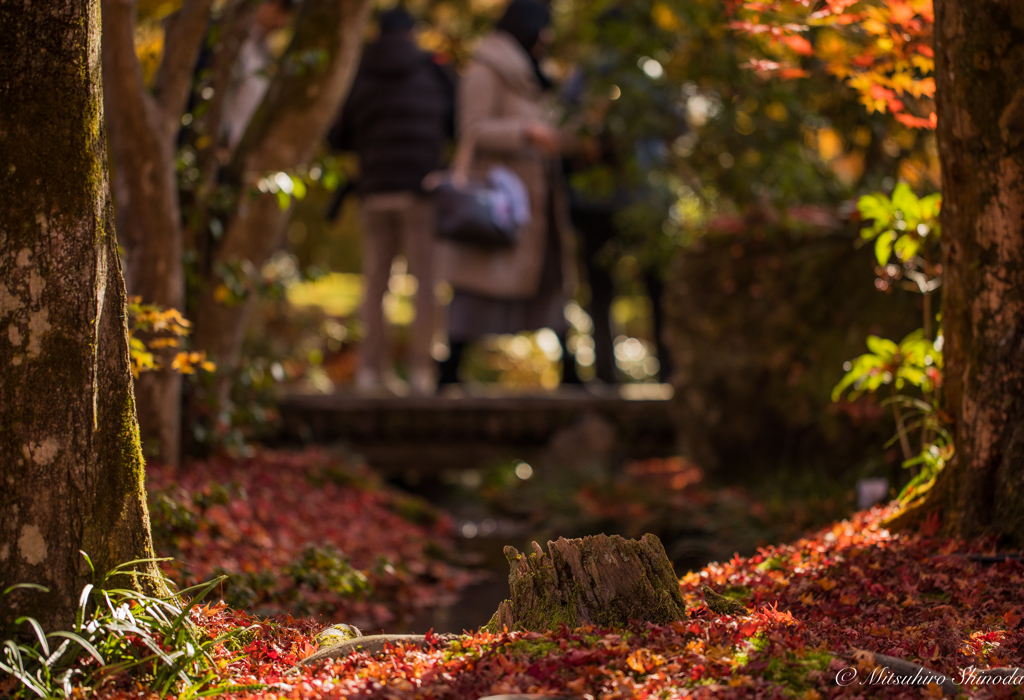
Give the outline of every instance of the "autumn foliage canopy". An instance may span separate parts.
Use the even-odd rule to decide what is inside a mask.
[[[857,0],[734,0],[732,28],[755,37],[763,56],[750,58],[747,67],[783,79],[805,78],[822,71],[844,82],[857,92],[861,103],[871,112],[889,112],[903,125],[912,128],[935,129],[934,98],[935,89],[932,33],[934,14],[931,0],[884,0],[877,2]]]

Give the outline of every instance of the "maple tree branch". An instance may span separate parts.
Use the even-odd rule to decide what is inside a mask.
[[[156,77],[154,95],[161,112],[164,137],[173,138],[178,131],[180,118],[185,108],[191,87],[194,68],[205,36],[213,0],[186,0],[179,11],[169,16],[166,21],[163,55]]]
[[[228,166],[229,180],[240,182],[243,173],[290,169],[308,160],[326,132],[350,85],[362,46],[362,31],[373,3],[368,0],[307,0],[301,7],[296,22],[294,37],[285,53],[264,99],[254,115]]]
[[[193,125],[196,132],[209,137],[209,142],[197,147],[199,152],[200,170],[206,175],[211,175],[210,168],[216,166],[216,150],[224,146],[219,141],[225,102],[241,49],[252,29],[253,18],[257,4],[257,0],[231,0],[230,4],[222,11],[222,25],[219,38],[213,52],[209,85],[214,94],[208,101],[205,113],[195,118]]]
[[[904,455],[904,460],[910,460],[913,456],[913,452],[907,434],[906,428],[899,405],[898,395],[895,387],[895,383],[890,384],[892,394],[892,405],[901,447]]]
[[[204,234],[209,221],[210,193],[217,188],[217,170],[230,159],[230,154],[221,137],[225,101],[228,93],[242,47],[251,30],[258,0],[230,0],[229,5],[222,10],[220,35],[213,49],[208,86],[214,92],[206,102],[206,109],[195,111],[192,127],[197,137],[193,145],[196,149],[197,165],[200,174],[194,211],[185,224],[185,243],[187,248],[198,250],[204,270],[208,261],[208,236]]]

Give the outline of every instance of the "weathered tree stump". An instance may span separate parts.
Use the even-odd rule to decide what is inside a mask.
[[[548,543],[549,555],[534,541],[532,554],[526,555],[509,546],[504,550],[511,569],[509,578],[511,598],[503,602],[485,628],[496,633],[504,629],[538,631],[556,628],[563,623],[571,627],[593,625],[606,627],[621,626],[632,620],[664,624],[684,617],[685,605],[674,570],[659,539],[654,534],[647,534],[639,541],[604,534],[580,539],[560,539]]]

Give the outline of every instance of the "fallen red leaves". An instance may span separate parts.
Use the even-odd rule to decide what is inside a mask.
[[[683,578],[681,585],[689,606],[689,618],[666,626],[634,625],[627,629],[567,629],[546,633],[467,634],[449,646],[398,649],[377,659],[360,654],[291,673],[294,661],[313,651],[311,623],[288,619],[260,623],[237,660],[221,648],[224,678],[238,684],[263,683],[265,688],[237,692],[240,698],[477,698],[491,694],[526,692],[611,698],[923,697],[938,689],[835,684],[836,673],[848,665],[831,654],[859,648],[915,661],[957,678],[961,669],[1022,664],[1021,589],[1024,565],[1014,560],[989,564],[972,561],[968,555],[991,548],[988,542],[965,543],[889,533],[880,523],[887,511],[875,508],[789,545],[764,548],[754,556],[708,566]],[[717,617],[704,606],[699,587],[706,584],[740,599],[754,611],[749,617]],[[208,606],[193,616],[213,634],[257,621],[222,606]],[[976,690],[977,697],[1009,697],[1012,687]],[[110,688],[100,694],[105,698],[139,696]]]
[[[244,605],[262,614],[289,612],[306,615],[315,613],[375,630],[402,614],[452,601],[471,575],[445,563],[443,556],[450,548],[453,525],[447,517],[422,501],[383,487],[369,471],[345,465],[339,458],[317,450],[300,453],[261,452],[246,460],[216,459],[194,463],[177,470],[153,464],[146,468],[157,554],[176,558],[164,568],[182,586],[208,580],[223,572],[232,576],[219,593],[236,605]]]

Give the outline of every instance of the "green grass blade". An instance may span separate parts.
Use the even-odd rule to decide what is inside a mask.
[[[89,596],[94,587],[93,584],[86,584],[82,591],[79,601],[78,609],[76,613],[76,620],[75,629],[79,631],[83,629],[86,608],[89,600]]]
[[[202,585],[200,592],[196,595],[174,620],[172,624],[172,631],[177,630],[192,609],[198,605],[204,597],[226,577],[220,577]]]
[[[71,644],[70,640],[65,639],[44,662],[48,666],[52,666],[57,659],[59,659]]]
[[[71,632],[57,631],[49,634],[50,637],[60,637],[68,639],[74,642],[80,646],[95,659],[101,665],[105,665],[105,661],[103,657],[95,647],[88,641],[79,635]]]
[[[14,622],[15,625],[19,625],[26,621],[31,626],[42,648],[44,655],[49,657],[51,652],[44,633],[40,624],[34,618],[28,617],[19,617]]]
[[[15,584],[5,589],[1,595],[5,596],[17,589],[30,589],[39,590],[46,593],[50,592],[48,588],[39,584],[29,583],[18,583],[20,584]]]
[[[221,575],[207,582],[197,584],[178,592],[179,596],[185,597],[194,591],[202,589],[206,592],[196,598],[201,600],[210,589],[221,582],[230,578],[226,575]]]

